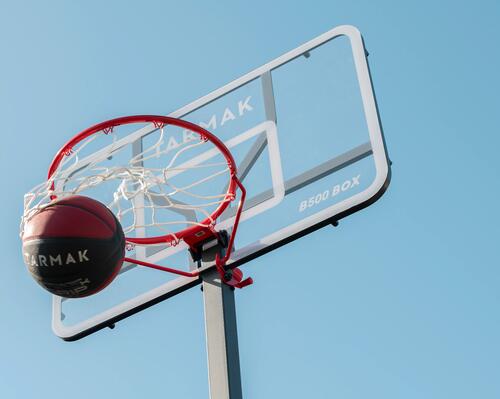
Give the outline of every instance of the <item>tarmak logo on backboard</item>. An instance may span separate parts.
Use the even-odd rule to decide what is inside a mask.
[[[237,107],[232,108],[230,107],[226,107],[220,116],[219,121],[220,119],[219,125],[217,122],[217,114],[212,115],[208,123],[200,122],[200,125],[208,130],[213,131],[217,129],[220,125],[222,127],[226,123],[236,119],[243,116],[247,110],[252,112],[253,108],[250,104],[251,96],[247,96],[245,100],[241,100],[237,102]],[[233,112],[237,109],[237,113]]]
[[[227,123],[243,117],[246,113],[254,110],[254,107],[250,104],[251,96],[247,96],[244,100],[237,101],[232,107],[227,107],[219,114],[213,114],[208,120],[208,122],[199,122],[198,124],[211,132],[213,132]],[[172,136],[168,139],[167,148],[167,152],[175,149],[191,141],[199,139],[198,135],[189,130],[183,130],[182,142],[179,142],[176,138]]]

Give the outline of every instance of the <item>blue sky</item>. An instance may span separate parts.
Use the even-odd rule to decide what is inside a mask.
[[[335,26],[349,23],[361,29],[370,55],[370,64],[393,171],[391,186],[382,199],[373,206],[342,221],[338,229],[325,228],[244,266],[257,283],[237,293],[238,321],[243,389],[245,398],[444,398],[499,398],[498,365],[500,342],[498,243],[500,219],[497,206],[500,187],[498,108],[500,101],[500,58],[498,51],[500,5],[496,1],[464,2],[316,1],[303,3],[251,1],[140,2],[1,2],[0,35],[2,58],[0,65],[0,111],[2,118],[0,165],[4,175],[4,199],[1,211],[4,273],[0,283],[0,398],[132,398],[160,396],[176,398],[208,398],[202,300],[198,287],[83,340],[68,344],[53,335],[50,328],[50,297],[29,278],[22,262],[18,229],[23,194],[43,179],[50,159],[68,136],[91,124],[120,115],[166,113],[206,93]]]

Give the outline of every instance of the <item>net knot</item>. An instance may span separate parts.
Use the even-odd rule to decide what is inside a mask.
[[[180,242],[179,238],[174,234],[171,234],[171,236],[168,241],[170,246],[172,247],[176,247]]]
[[[135,244],[128,242],[127,242],[125,247],[128,252],[130,252],[134,250],[135,248]]]

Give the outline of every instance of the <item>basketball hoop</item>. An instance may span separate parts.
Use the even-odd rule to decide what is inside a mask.
[[[91,197],[98,191],[97,198],[111,209],[122,225],[128,247],[158,245],[175,246],[184,241],[193,254],[200,254],[202,244],[212,240],[223,241],[220,233],[215,228],[218,220],[236,198],[239,189],[239,201],[232,219],[232,230],[227,243],[225,256],[216,258],[216,267],[223,281],[232,286],[241,288],[252,283],[250,277],[242,281],[242,273],[238,270],[226,270],[225,266],[230,256],[245,200],[246,190],[238,178],[236,164],[229,150],[221,140],[204,128],[188,121],[165,116],[139,115],[116,118],[93,126],[79,133],[60,149],[50,165],[47,181],[26,194],[21,229],[22,235],[25,223],[39,211],[61,198],[81,194]],[[188,272],[126,257],[124,261],[189,277],[199,276],[198,270]],[[226,190],[210,193],[206,191],[224,178]],[[135,149],[132,157],[120,162],[120,158],[129,147]],[[152,142],[146,149],[142,148],[146,136]],[[206,187],[202,194],[196,190],[201,186]],[[137,130],[130,132],[137,124],[142,126]],[[176,215],[182,215],[182,219],[175,219]],[[212,162],[215,157],[220,162]]]

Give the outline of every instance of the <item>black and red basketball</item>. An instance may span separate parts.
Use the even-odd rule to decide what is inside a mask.
[[[98,201],[84,196],[71,196],[60,200],[40,210],[25,224],[22,238],[23,244],[23,258],[31,274],[42,287],[54,294],[69,298],[78,298],[96,293],[111,283],[120,270],[125,252],[125,237],[121,226],[114,214],[104,205]]]

